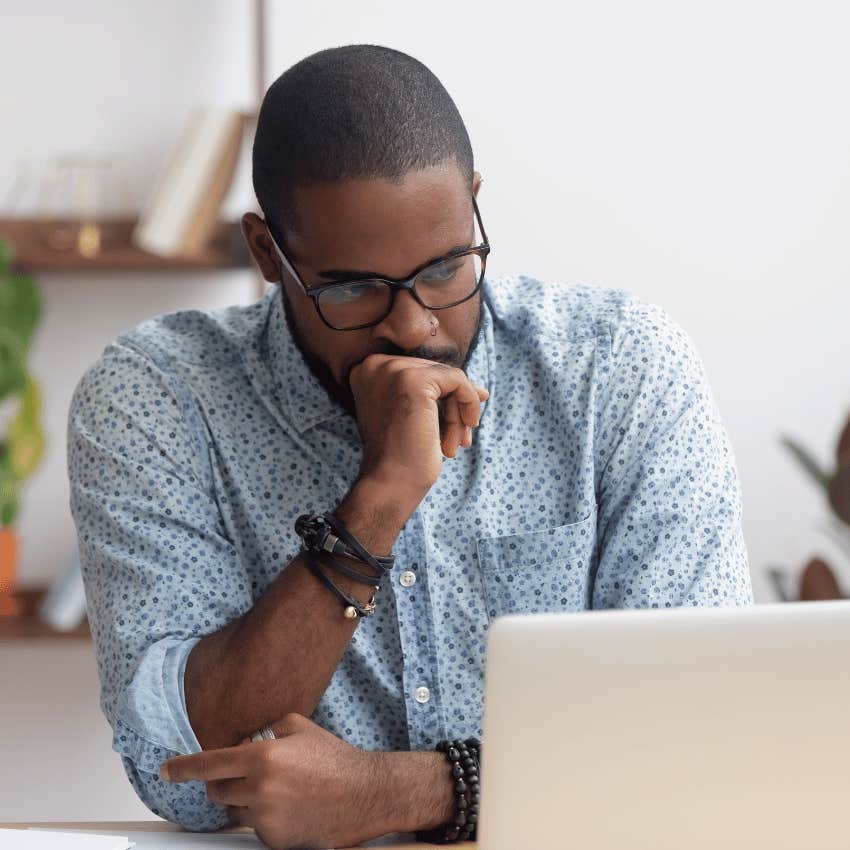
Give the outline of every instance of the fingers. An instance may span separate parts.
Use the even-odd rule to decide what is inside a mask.
[[[207,796],[211,802],[221,805],[247,807],[253,800],[253,796],[249,790],[249,784],[247,780],[242,778],[217,780],[207,782],[206,786]]]
[[[465,442],[467,426],[462,421],[460,407],[456,398],[452,395],[443,400],[443,426],[441,430],[441,448],[444,456],[452,458],[456,456],[458,448]]]
[[[451,415],[450,421],[454,422],[461,426],[458,430],[458,443],[463,443],[466,432],[465,428],[474,428],[480,426],[481,404],[489,398],[489,392],[484,388],[480,387],[468,379],[461,370],[453,370],[460,373],[462,377],[454,376],[459,382],[457,388],[447,393],[448,397],[455,403],[448,406],[447,410]],[[450,387],[444,386],[444,391]]]
[[[363,366],[368,361],[371,369],[383,368],[396,375],[407,379],[412,373],[414,381],[429,380],[431,385],[433,397],[435,401],[453,394],[456,395],[461,408],[461,415],[465,424],[474,427],[480,423],[480,404],[489,398],[489,391],[472,382],[462,369],[442,363],[418,358],[374,354],[363,360]],[[365,380],[365,372],[359,376]]]
[[[247,806],[228,806],[228,815],[231,825],[236,826],[253,826],[250,810]]]
[[[452,394],[440,400],[441,424],[441,446],[444,456],[452,458],[456,456],[458,448],[462,446],[468,448],[472,446],[472,431],[480,422],[480,404],[464,406],[460,403],[456,393]],[[481,400],[485,400],[490,395],[486,390],[473,384],[480,397],[485,396]]]
[[[204,751],[194,754],[178,756],[168,760],[161,765],[160,776],[163,780],[177,783],[195,780],[207,782],[213,780],[243,777],[247,775],[250,748],[240,746]]]
[[[461,369],[454,369],[451,378],[458,383],[453,391],[450,384],[441,386],[442,391],[451,390],[442,397],[444,404],[443,411],[446,428],[442,436],[443,454],[449,457],[456,457],[458,446],[472,446],[472,428],[477,428],[481,423],[481,403],[489,398],[489,392],[471,381]]]
[[[281,739],[290,735],[297,731],[304,728],[305,717],[296,713],[289,713],[281,719],[271,724],[270,727],[276,739]],[[263,740],[254,741],[252,737],[248,736],[241,739],[239,743],[242,745],[252,743],[263,743]]]
[[[480,406],[481,402],[478,390],[461,370],[445,367],[435,369],[430,373],[429,377],[437,389],[437,398],[445,398],[453,395],[458,407],[459,420],[470,426],[477,427],[480,421]]]
[[[286,737],[295,733],[306,729],[313,725],[311,721],[303,715],[294,712],[287,714],[281,719],[271,724],[271,728],[275,735],[278,739]]]
[[[489,390],[474,383],[461,368],[421,358],[374,354],[364,359],[350,374],[352,389],[356,391],[358,384],[370,385],[376,383],[380,374],[385,381],[388,376],[392,379],[395,396],[399,400],[399,409],[413,410],[415,405],[408,401],[406,409],[402,407],[401,400],[419,399],[423,401],[429,398],[438,405],[440,425],[439,438],[443,457],[455,458],[459,447],[472,447],[472,429],[480,426],[481,404],[489,398]]]

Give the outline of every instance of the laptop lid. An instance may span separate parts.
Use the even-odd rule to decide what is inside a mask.
[[[495,622],[488,635],[479,846],[488,850],[701,850],[846,848],[850,842],[850,602],[758,606],[748,608],[594,612],[503,617]]]

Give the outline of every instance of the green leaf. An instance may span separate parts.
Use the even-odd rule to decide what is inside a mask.
[[[39,424],[41,405],[41,395],[38,383],[30,376],[27,381],[26,389],[21,398],[21,405],[17,414],[10,424],[8,439],[8,451],[11,470],[18,481],[22,481],[30,477],[38,465],[44,453],[45,445],[45,435]]]
[[[40,423],[41,407],[41,396],[38,384],[28,374],[26,364],[27,356],[42,309],[40,294],[33,278],[27,275],[12,273],[13,246],[0,240],[0,401],[14,394],[20,394],[20,406],[9,426],[7,439],[0,443],[0,525],[8,525],[14,522],[18,509],[19,483],[31,475],[43,455],[45,439]]]
[[[0,401],[11,394],[24,392],[26,388],[27,377],[25,357],[26,351],[19,336],[7,327],[0,326]]]
[[[0,449],[0,526],[7,526],[13,524],[17,516],[18,510],[18,483],[12,470],[7,447],[4,443]]]
[[[8,526],[13,525],[17,517],[19,506],[17,494],[12,492],[7,495],[4,493],[0,494],[0,526]]]
[[[41,315],[41,298],[34,280],[29,276],[6,273],[0,276],[0,327],[7,328],[19,337],[25,351],[29,349],[35,328]]]

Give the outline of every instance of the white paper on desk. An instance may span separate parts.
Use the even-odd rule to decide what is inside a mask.
[[[230,834],[154,831],[127,832],[128,839],[135,844],[132,850],[267,850],[266,846],[252,833]],[[37,850],[64,850],[64,846],[54,847],[46,845],[37,845]],[[31,828],[31,831],[54,832],[48,828]],[[96,835],[106,834],[91,829],[87,834]],[[0,850],[6,850],[5,845],[0,844]],[[79,850],[84,850],[85,845],[79,845]],[[78,850],[76,844],[72,850]]]
[[[117,836],[111,833],[90,833],[82,831],[67,832],[63,831],[52,831],[48,834],[37,830],[0,829],[0,849],[5,850],[126,850],[133,845],[127,836]]]
[[[128,832],[127,836],[135,845],[133,850],[267,850],[266,846],[253,834],[246,833],[236,834],[147,831]],[[387,836],[363,843],[363,847],[378,847],[396,844],[408,835]],[[54,831],[47,828],[31,828],[31,831]],[[88,830],[89,834],[106,834],[95,830]],[[0,844],[1,850],[6,850],[5,845]],[[50,850],[59,850],[59,848],[50,848]]]

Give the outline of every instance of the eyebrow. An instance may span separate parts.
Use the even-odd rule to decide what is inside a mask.
[[[379,272],[358,270],[347,270],[329,269],[317,272],[317,276],[333,280],[340,281],[350,279],[370,277],[386,278],[387,276]],[[434,257],[418,268],[423,268],[436,262],[447,259],[472,247],[474,247],[470,244],[460,245],[454,247],[447,253]]]

